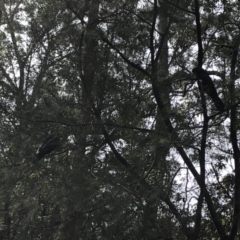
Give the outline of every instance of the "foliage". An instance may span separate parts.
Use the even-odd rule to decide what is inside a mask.
[[[9,1],[1,1],[0,28],[0,148],[0,188],[1,198],[0,239],[15,239],[152,239],[171,240],[213,239],[230,240],[239,237],[240,196],[239,105],[240,101],[239,88],[239,6],[237,1],[180,1],[176,0],[128,1],[113,1],[105,0],[87,1],[63,0]],[[203,67],[214,81],[218,94],[227,108],[219,112],[209,97],[202,90],[201,80],[191,73],[195,65]],[[60,146],[37,162],[36,151],[50,130],[60,136]]]

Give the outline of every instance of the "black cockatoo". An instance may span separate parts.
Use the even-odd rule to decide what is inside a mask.
[[[48,137],[46,138],[38,149],[36,155],[37,159],[39,160],[46,156],[46,155],[50,153],[59,145],[60,139],[59,137],[53,135],[53,134],[50,130]]]
[[[198,67],[193,68],[192,72],[200,79],[201,79],[202,83],[203,91],[208,94],[208,95],[212,100],[214,103],[217,110],[222,111],[224,110],[225,106],[221,99],[219,97],[217,93],[216,89],[212,80],[207,71],[198,66]]]

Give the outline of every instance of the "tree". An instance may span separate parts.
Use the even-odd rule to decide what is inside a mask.
[[[0,239],[190,239],[236,239],[239,235],[238,223],[240,211],[239,202],[239,151],[238,144],[239,92],[237,71],[239,59],[238,53],[239,45],[238,2],[190,1],[76,1],[72,0],[56,1],[5,1],[2,7],[1,28],[1,49],[0,112],[1,116],[0,139],[1,149],[0,153],[2,209]],[[213,81],[219,95],[226,106],[219,112],[205,94],[201,84],[191,72],[196,65],[205,69]],[[32,164],[37,148],[50,130],[62,137],[59,149],[54,147],[54,154],[46,154],[38,163]]]

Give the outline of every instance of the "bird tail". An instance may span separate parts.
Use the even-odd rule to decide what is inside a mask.
[[[218,97],[214,99],[214,103],[216,108],[217,108],[218,111],[223,111],[225,108],[225,106],[221,99]]]

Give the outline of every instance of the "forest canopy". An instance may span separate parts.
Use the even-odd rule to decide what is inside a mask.
[[[33,0],[0,0],[0,191],[1,195],[0,240],[27,240],[40,239],[44,240],[117,239],[176,240],[232,240],[240,238],[240,153],[239,149],[240,111],[240,58],[239,54],[240,36],[240,1],[168,0]]]

